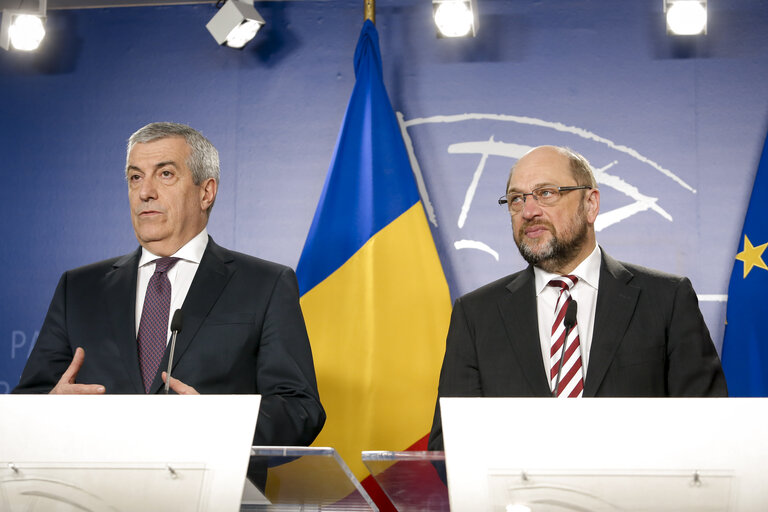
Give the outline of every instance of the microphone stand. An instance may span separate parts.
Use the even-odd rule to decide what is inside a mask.
[[[181,309],[177,309],[174,313],[171,323],[171,329],[172,333],[171,338],[166,379],[164,389],[164,394],[169,394],[169,389],[171,377],[171,371],[177,335],[180,331],[182,327],[183,317]]]

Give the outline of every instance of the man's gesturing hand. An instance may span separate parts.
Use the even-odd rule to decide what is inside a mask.
[[[75,383],[78,373],[84,361],[85,353],[81,347],[78,347],[73,358],[71,363],[54,388],[50,392],[50,394],[104,394],[105,390],[104,386],[96,384],[79,384]]]

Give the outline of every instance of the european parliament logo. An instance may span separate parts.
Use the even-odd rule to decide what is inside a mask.
[[[622,145],[582,128],[530,117],[494,114],[468,114],[436,116],[406,120],[398,114],[415,173],[417,177],[430,221],[437,227],[438,223],[432,201],[424,185],[422,167],[416,154],[409,132],[412,127],[433,124],[465,123],[475,121],[491,121],[535,128],[547,128],[563,134],[572,134],[583,141],[576,139],[569,145],[586,156],[592,162],[596,179],[602,190],[607,187],[626,197],[625,204],[600,213],[595,227],[597,232],[642,212],[650,211],[671,222],[674,218],[659,202],[659,198],[642,192],[638,187],[629,182],[618,166],[621,159],[630,158],[662,176],[685,192],[695,194],[696,190],[673,172],[632,148]],[[473,155],[477,162],[464,190],[464,196],[456,221],[457,227],[462,230],[467,222],[489,159],[497,157],[504,159],[507,172],[514,162],[537,145],[552,144],[553,136],[545,137],[535,143],[523,143],[521,139],[537,139],[541,137],[523,137],[514,134],[509,140],[492,134],[485,141],[478,138],[450,143],[447,147],[447,153],[454,155]],[[582,148],[588,143],[597,143],[617,152],[609,161],[598,161]],[[456,240],[453,245],[458,249],[474,249],[487,252],[498,261],[498,253],[485,242],[478,240]],[[504,194],[503,183],[496,181],[498,192]]]
[[[523,265],[511,236],[507,211],[496,203],[497,198],[505,193],[505,185],[510,169],[518,159],[533,147],[550,144],[570,147],[586,156],[592,165],[601,191],[601,212],[597,219],[598,242],[607,245],[609,252],[628,253],[631,261],[677,273],[687,273],[686,262],[703,256],[693,254],[697,242],[697,210],[700,206],[696,189],[690,183],[695,182],[698,171],[689,159],[677,152],[672,140],[668,146],[657,148],[659,154],[673,155],[680,170],[676,171],[637,149],[579,126],[532,117],[502,114],[472,113],[433,116],[407,119],[399,112],[398,118],[428,218],[442,254],[460,260],[462,269],[472,267],[476,282],[469,283],[464,275],[454,276],[465,291],[518,269]],[[724,301],[725,294],[699,296],[704,300]]]

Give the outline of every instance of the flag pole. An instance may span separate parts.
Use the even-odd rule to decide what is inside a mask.
[[[375,25],[375,0],[364,0],[364,20],[370,20]]]

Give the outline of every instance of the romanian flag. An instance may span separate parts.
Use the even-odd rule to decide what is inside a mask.
[[[768,253],[766,249],[768,245],[768,137],[762,153],[751,195],[729,285],[725,333],[722,352],[722,361],[730,396],[753,397],[768,397],[768,327],[764,321],[768,316],[768,301],[765,294],[768,289]]]
[[[368,474],[361,460],[362,450],[389,450],[424,449],[434,410],[437,385],[451,309],[449,291],[418,192],[400,129],[383,84],[381,59],[376,28],[370,21],[365,21],[355,53],[356,80],[319,202],[297,269],[303,311],[311,343],[321,399],[327,413],[327,423],[314,445],[334,447],[360,481]]]

